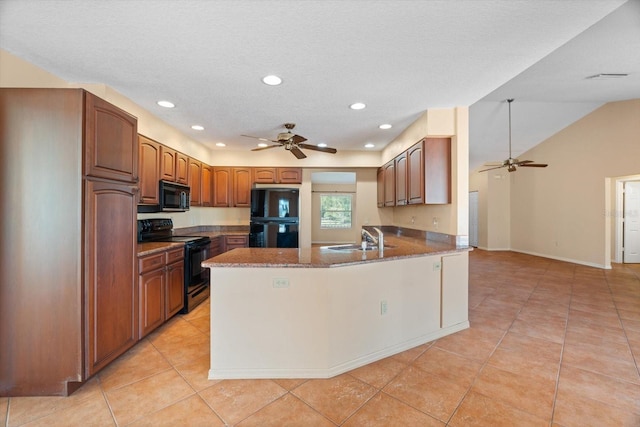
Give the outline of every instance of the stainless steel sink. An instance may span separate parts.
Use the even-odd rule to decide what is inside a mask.
[[[378,250],[378,246],[371,245],[367,245],[364,250],[360,244],[345,244],[343,245],[329,246],[325,248],[327,249],[339,251],[365,251]],[[395,246],[388,245],[384,245],[383,249],[384,248],[392,248]]]

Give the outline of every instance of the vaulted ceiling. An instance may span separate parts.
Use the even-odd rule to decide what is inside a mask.
[[[295,132],[305,136],[309,143],[325,143],[340,150],[380,150],[427,109],[470,106],[470,168],[507,157],[507,98],[516,98],[512,106],[514,155],[521,153],[604,103],[640,97],[640,0],[439,0],[417,1],[380,0],[302,1],[276,0],[149,0],[88,2],[84,0],[1,0],[0,5],[0,47],[70,82],[106,84],[212,150],[250,150],[258,141],[240,136],[244,134],[275,138],[285,122],[296,122]],[[626,78],[597,80],[586,78],[600,73],[626,73]],[[283,79],[280,86],[266,86],[260,79],[273,73]],[[155,103],[164,98],[177,106],[166,110]],[[348,107],[357,101],[367,104],[363,110],[352,110]],[[195,123],[206,128],[200,132],[190,128]],[[392,129],[380,130],[379,124],[392,124]],[[374,143],[375,148],[364,148],[365,143]]]

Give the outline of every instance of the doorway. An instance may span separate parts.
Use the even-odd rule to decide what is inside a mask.
[[[623,263],[640,263],[640,181],[628,181],[624,183],[623,198],[623,239]]]

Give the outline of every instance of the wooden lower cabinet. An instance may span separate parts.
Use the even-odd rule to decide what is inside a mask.
[[[141,257],[138,260],[140,273],[138,282],[139,304],[139,338],[142,338],[161,325],[182,309],[184,305],[184,249],[180,248]]]
[[[244,248],[248,247],[249,243],[248,235],[225,235],[224,238],[224,248],[223,248],[225,252],[236,248]]]

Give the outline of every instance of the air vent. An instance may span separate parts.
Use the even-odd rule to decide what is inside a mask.
[[[589,76],[585,79],[599,80],[608,79],[612,79],[623,78],[628,76],[628,74],[624,73],[600,73],[602,74],[591,75],[593,76]]]

